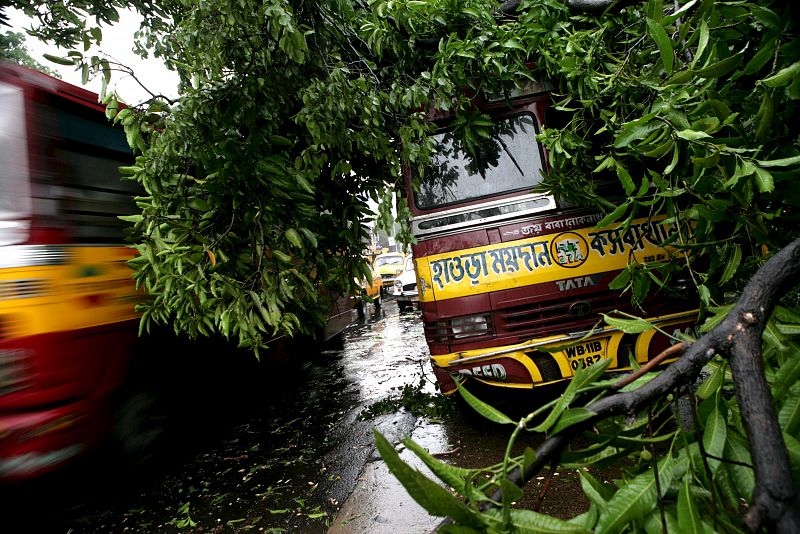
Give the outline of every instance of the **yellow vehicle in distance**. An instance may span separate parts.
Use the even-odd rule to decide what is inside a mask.
[[[371,282],[366,278],[362,278],[358,283],[363,290],[360,294],[356,296],[355,306],[358,312],[359,317],[363,317],[365,312],[366,303],[371,302],[375,305],[376,309],[379,309],[381,305],[381,299],[383,291],[382,279],[379,273],[374,268],[371,272]]]
[[[392,287],[396,278],[403,270],[405,254],[398,252],[387,252],[376,256],[373,264],[373,268],[378,274],[382,282],[383,293],[386,288]]]

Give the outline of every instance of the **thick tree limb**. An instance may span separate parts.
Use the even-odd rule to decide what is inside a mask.
[[[600,420],[623,414],[633,414],[682,385],[693,382],[705,364],[717,353],[730,359],[742,418],[749,442],[756,482],[750,509],[743,521],[752,532],[764,527],[782,534],[800,532],[800,500],[792,482],[788,456],[764,374],[761,356],[761,338],[764,327],[780,296],[800,282],[800,239],[797,239],[766,262],[752,278],[743,291],[739,301],[720,324],[686,349],[684,355],[650,381],[636,390],[618,393],[598,400],[587,406],[596,416],[544,441],[536,450],[536,460],[522,469],[516,468],[508,477],[519,486],[528,482],[548,463],[558,456],[577,433]],[[500,491],[491,497],[496,502],[502,502]]]

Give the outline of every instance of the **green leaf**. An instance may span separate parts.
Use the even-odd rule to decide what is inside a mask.
[[[713,312],[712,316],[707,318],[699,330],[702,334],[710,331],[721,323],[725,318],[733,307],[733,304],[720,307],[709,307],[708,311]]]
[[[706,285],[702,284],[697,286],[698,294],[700,298],[701,302],[704,307],[708,307],[710,303],[711,296],[710,291]]]
[[[800,164],[800,155],[795,156],[776,160],[758,161],[755,162],[761,167],[780,167],[789,166],[797,164]]]
[[[671,41],[663,27],[657,22],[647,17],[646,21],[650,35],[656,43],[658,47],[667,76],[671,74],[673,69],[674,53]]]
[[[728,256],[723,272],[720,278],[719,284],[722,285],[731,279],[736,272],[741,262],[742,254],[741,246],[739,244],[735,244],[731,249],[731,251]]]
[[[143,170],[140,166],[121,166],[117,168],[121,174],[127,176],[131,176]]]
[[[562,414],[580,392],[581,389],[592,383],[602,376],[611,361],[610,359],[604,359],[599,362],[584,369],[579,369],[575,374],[556,404],[550,412],[545,420],[531,430],[537,432],[547,432],[560,418]]]
[[[786,359],[781,365],[772,379],[771,388],[773,399],[778,400],[788,393],[790,388],[800,379],[800,351],[795,343],[789,343],[789,349],[786,353]]]
[[[201,198],[195,197],[188,202],[187,205],[192,208],[201,211],[207,211],[211,209],[210,204],[205,200]]]
[[[731,463],[724,464],[739,494],[739,496],[749,501],[752,496],[755,483],[753,468]],[[734,432],[729,432],[725,448],[725,453],[724,458],[737,462],[741,464],[751,465],[751,458],[746,440]]]
[[[725,367],[723,363],[711,362],[706,366],[705,370],[709,375],[698,388],[696,393],[699,398],[704,399],[710,398],[712,395],[716,395],[720,388],[723,382],[725,373]]]
[[[116,117],[118,113],[118,109],[119,105],[116,97],[112,97],[107,106],[105,112],[107,118],[112,119]]]
[[[570,524],[569,522],[547,515],[538,513],[530,510],[512,509],[510,513],[512,525],[512,532],[523,534],[587,534],[590,532],[581,525]],[[503,521],[503,510],[492,509],[484,513],[488,518],[498,523]]]
[[[620,488],[609,501],[606,507],[602,510],[595,530],[597,534],[609,533],[614,534],[622,532],[631,521],[642,519],[653,511],[657,503],[657,496],[655,477],[651,468]],[[673,475],[672,457],[666,456],[659,463],[658,468],[661,490],[666,491],[672,483]]]
[[[678,514],[678,526],[680,534],[706,534],[700,516],[701,514],[691,490],[690,483],[691,477],[686,477],[679,493],[678,498],[677,510]]]
[[[281,251],[272,249],[272,253],[276,259],[284,263],[288,264],[292,263],[292,256],[288,255]]]
[[[498,410],[485,403],[473,395],[457,380],[455,382],[459,392],[467,403],[477,412],[488,420],[501,424],[508,424],[515,425],[515,422]]]
[[[617,175],[627,195],[630,195],[634,191],[635,187],[634,181],[628,172],[621,164],[617,164],[616,169]]]
[[[412,468],[401,459],[392,445],[376,428],[374,434],[376,445],[384,461],[391,472],[404,487],[411,497],[431,515],[442,517],[451,517],[458,522],[470,527],[482,527],[483,523],[477,514],[439,485],[430,480],[417,470]]]
[[[143,215],[139,214],[135,215],[121,216],[117,216],[117,218],[123,221],[134,223],[138,223],[142,222],[143,218]]]
[[[601,228],[610,224],[616,221],[627,210],[629,205],[628,202],[624,202],[615,208],[612,212],[608,214],[600,221],[596,224],[596,228]]]
[[[599,516],[598,507],[592,504],[591,504],[588,511],[582,514],[580,514],[568,520],[567,523],[580,526],[586,529],[587,531],[592,532]]]
[[[60,65],[68,66],[72,66],[76,64],[76,60],[66,58],[53,55],[44,52],[43,57],[47,60]]]
[[[294,228],[290,228],[285,231],[284,235],[289,242],[297,248],[302,249],[303,245],[301,238],[298,232]]]
[[[769,61],[774,56],[776,49],[776,40],[774,36],[773,37],[765,41],[759,48],[755,55],[748,62],[743,69],[744,74],[749,76],[754,74],[761,70]]]
[[[756,83],[765,85],[769,87],[783,87],[788,85],[793,82],[800,72],[800,60],[791,65],[782,69],[775,74],[767,78],[761,80]]]
[[[417,456],[422,460],[425,464],[438,478],[461,494],[465,494],[465,480],[475,472],[473,470],[461,468],[447,464],[437,459],[428,453],[428,451],[410,438],[403,439],[403,444]],[[482,493],[478,492],[479,496],[485,498]]]
[[[653,328],[652,324],[645,320],[640,318],[628,319],[623,319],[609,316],[609,315],[601,313],[606,323],[611,326],[625,333],[632,334],[638,334],[649,330]]]
[[[318,248],[318,242],[316,236],[312,231],[307,228],[300,228],[301,233],[302,232],[306,239],[313,248]]]
[[[558,419],[554,427],[550,430],[549,434],[554,435],[569,427],[591,418],[598,414],[597,413],[585,408],[579,407],[565,410]],[[591,367],[596,367],[598,364]]]
[[[653,131],[665,125],[659,121],[654,119],[657,113],[650,113],[640,118],[629,122],[623,125],[622,128],[615,138],[614,148],[624,148],[633,141],[644,138]]]
[[[765,193],[772,192],[774,189],[774,182],[772,174],[766,170],[760,167],[756,166],[754,167],[755,175],[754,173],[756,185],[760,193]]]
[[[701,21],[699,31],[698,46],[693,58],[692,66],[693,68],[695,62],[701,58],[707,46],[709,39],[709,30],[708,25],[705,19]]]
[[[670,163],[664,170],[662,174],[667,175],[673,171],[677,165],[679,161],[680,152],[679,145],[676,143],[673,149],[673,156]]]
[[[621,271],[609,284],[609,289],[616,290],[621,290],[627,287],[630,281],[631,277],[631,270],[627,268]]]
[[[703,433],[703,445],[707,453],[719,458],[723,456],[727,435],[726,408],[725,401],[721,398],[722,390],[718,389],[714,398],[714,406],[707,417]],[[720,464],[719,460],[713,458],[709,458],[708,463],[711,469],[712,473],[716,472]]]
[[[513,48],[521,50],[525,50],[525,48],[517,41],[513,39],[510,39],[506,41],[501,45],[505,48]]]
[[[682,139],[693,141],[703,139],[711,138],[712,136],[705,132],[688,129],[686,129],[676,132],[676,136]]]
[[[524,493],[520,487],[516,484],[507,479],[503,478],[499,481],[502,494],[503,502],[508,504],[523,499]]]
[[[287,138],[282,136],[273,134],[269,136],[269,141],[272,145],[279,146],[293,146],[294,142]]]
[[[661,23],[664,27],[668,26],[680,18],[691,9],[692,9],[697,2],[697,0],[691,0],[684,4],[678,9],[669,15],[664,17]]]
[[[666,525],[666,529],[665,531],[661,520],[660,513],[653,513],[645,518],[643,527],[646,534],[680,533],[677,520],[671,512],[675,512],[675,507],[667,507],[665,511],[664,517]]]
[[[701,78],[719,78],[729,73],[735,69],[741,61],[743,52],[740,52],[736,54],[720,61],[707,67],[693,71],[694,75]]]
[[[580,469],[578,471],[580,478],[581,486],[585,495],[589,498],[590,502],[597,506],[601,510],[606,507],[607,502],[613,495],[614,490],[610,487],[603,484],[586,470]]]
[[[800,396],[796,395],[789,395],[785,400],[778,413],[778,420],[782,431],[794,435],[800,430]]]
[[[792,467],[796,469],[800,468],[800,441],[792,435],[783,432],[783,438],[786,445]]]

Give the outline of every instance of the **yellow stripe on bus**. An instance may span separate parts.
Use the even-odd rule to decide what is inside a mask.
[[[494,386],[513,388],[529,388],[573,378],[575,370],[571,364],[573,360],[587,360],[579,355],[570,356],[567,347],[598,343],[600,350],[590,364],[595,363],[601,359],[611,359],[608,370],[619,371],[628,371],[632,369],[631,364],[621,367],[618,358],[618,349],[625,333],[617,329],[607,326],[598,329],[592,334],[584,337],[579,334],[571,335],[567,334],[550,336],[526,341],[518,344],[461,351],[442,355],[432,355],[431,359],[434,366],[449,372],[461,373],[465,369],[491,368],[493,362],[498,363],[505,359],[513,360],[526,369],[531,379],[529,383],[508,382],[498,379],[485,379],[476,374],[468,373],[472,378]],[[540,351],[549,353],[559,369],[560,377],[545,381],[539,369],[529,354]],[[649,319],[651,323],[656,324],[660,330],[669,332],[669,327],[684,324],[689,320],[696,318],[697,309],[685,312],[666,315]],[[656,354],[650,354],[649,346],[654,335],[660,331],[654,328],[638,335],[635,351],[636,364],[643,364]],[[676,360],[677,356],[664,361],[669,362]]]
[[[133,271],[125,264],[136,253],[131,248],[117,246],[59,247],[66,252],[66,260],[54,265],[40,265],[28,267],[12,267],[0,269],[0,320],[2,324],[4,337],[20,337],[86,328],[136,319],[135,304],[147,297],[144,292],[135,290],[135,284],[131,277]]]
[[[455,298],[555,281],[622,269],[629,263],[667,260],[676,255],[676,250],[659,246],[677,232],[677,227],[660,219],[639,219],[634,221],[627,230],[611,227],[598,230],[593,228],[551,233],[534,237],[429,256],[416,260],[416,271],[419,279],[420,301],[425,302]]]

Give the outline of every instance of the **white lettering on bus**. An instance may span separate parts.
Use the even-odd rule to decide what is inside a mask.
[[[507,374],[505,368],[502,364],[498,364],[487,364],[480,366],[476,366],[471,369],[462,369],[458,370],[458,374],[480,377],[505,381],[507,377]]]

